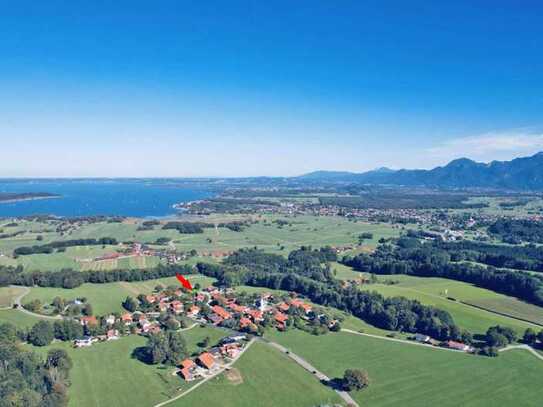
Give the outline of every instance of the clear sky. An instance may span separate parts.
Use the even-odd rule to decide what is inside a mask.
[[[345,1],[121,1],[44,1],[0,1],[0,177],[31,176],[208,176],[295,175],[319,169],[362,171],[381,166],[429,168],[463,155],[478,160],[506,159],[543,150],[543,2],[539,1]]]

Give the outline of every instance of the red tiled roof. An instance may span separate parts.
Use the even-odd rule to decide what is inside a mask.
[[[277,312],[274,317],[276,321],[283,324],[284,322],[288,320],[288,316],[282,313],[278,312]]]
[[[81,317],[81,322],[85,325],[95,325],[98,323],[96,317],[94,316],[85,316]]]
[[[220,306],[216,305],[211,308],[213,312],[220,316],[221,318],[225,319],[229,319],[231,318],[231,314],[223,308]]]
[[[195,364],[193,360],[190,359],[186,359],[182,361],[180,365],[182,369],[189,369],[195,366]]]
[[[187,368],[183,368],[185,369],[181,369],[179,373],[184,378],[182,379],[188,380],[192,378],[192,375],[189,369]]]
[[[208,369],[211,369],[215,363],[215,361],[213,357],[210,353],[206,352],[197,357],[197,359],[202,365]]]
[[[279,309],[284,312],[289,310],[288,309],[290,308],[289,305],[283,302],[281,303],[277,306],[278,308]]]

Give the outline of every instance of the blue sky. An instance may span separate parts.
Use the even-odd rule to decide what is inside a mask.
[[[0,17],[0,132],[3,153],[0,162],[0,177],[25,176],[208,176],[295,175],[318,169],[362,171],[381,166],[416,168],[428,168],[461,156],[486,161],[530,154],[543,149],[543,4],[539,1],[475,1],[437,2],[295,1],[252,2],[116,1],[33,1],[3,2]]]

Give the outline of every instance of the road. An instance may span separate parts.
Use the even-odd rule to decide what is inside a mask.
[[[9,287],[18,288],[23,288],[24,292],[22,293],[14,299],[13,304],[11,308],[15,305],[18,307],[16,309],[24,313],[38,318],[56,320],[63,318],[59,315],[53,316],[49,316],[36,313],[30,311],[24,308],[21,303],[23,297],[27,295],[30,291],[30,288],[23,286],[18,286],[12,285]]]
[[[277,343],[263,339],[261,339],[262,341],[284,353],[295,362],[309,372],[319,379],[323,383],[329,385],[331,381],[331,379],[323,373],[318,370],[312,365],[304,359],[298,355],[293,353],[283,346]],[[350,406],[359,407],[359,404],[351,397],[349,393],[338,389],[334,389],[339,396]]]
[[[448,351],[459,353],[465,353],[458,350],[442,347],[434,346],[414,341],[396,338],[393,338],[371,334],[363,333],[348,329],[341,329],[341,332],[344,332],[357,335],[369,337],[384,340],[400,343],[416,346],[421,346],[430,349]]]
[[[184,392],[172,398],[157,404],[153,407],[161,407],[166,405],[188,394],[205,383],[223,372],[234,364],[248,349],[254,343],[255,339],[252,339],[241,351],[237,357],[237,358],[225,365],[219,370],[211,375],[205,378]]]
[[[499,352],[509,351],[510,350],[519,349],[528,351],[534,355],[536,357],[541,360],[543,360],[543,355],[539,353],[530,346],[525,344],[521,344],[519,345],[509,345],[506,347],[499,350]]]

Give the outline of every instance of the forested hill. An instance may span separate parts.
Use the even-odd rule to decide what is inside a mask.
[[[319,178],[323,181],[331,181],[367,184],[380,184],[450,188],[489,188],[523,190],[543,190],[543,151],[532,156],[519,158],[508,161],[494,161],[490,163],[479,163],[466,158],[457,159],[442,167],[437,167],[430,170],[400,170],[396,171],[388,170],[378,170],[357,174],[353,173],[333,172],[332,178],[327,171],[319,171],[299,177],[303,179],[310,179],[314,181]]]

